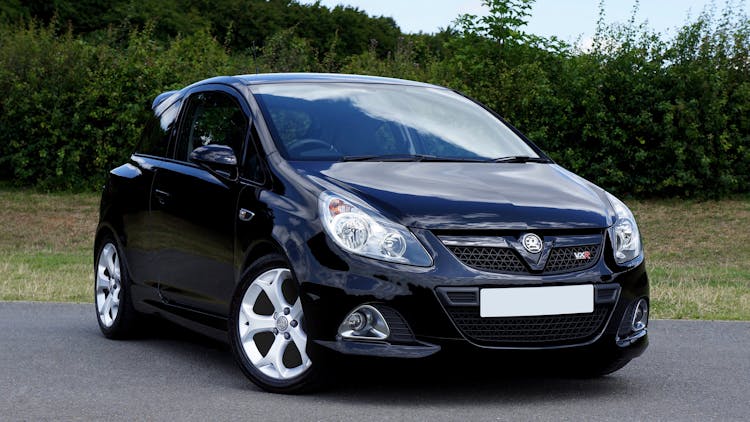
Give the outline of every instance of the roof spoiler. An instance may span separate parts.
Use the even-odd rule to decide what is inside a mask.
[[[160,94],[154,99],[151,107],[154,109],[165,100],[169,97],[179,91],[175,90],[172,90],[174,91],[167,91]]]

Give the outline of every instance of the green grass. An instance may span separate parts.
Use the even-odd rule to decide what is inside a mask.
[[[652,315],[657,318],[674,318],[750,320],[750,198],[703,202],[672,200],[628,201],[638,219],[645,245],[648,269],[651,282]],[[98,194],[43,194],[0,186],[0,261],[0,300],[70,301],[87,302],[92,301],[92,243],[97,220]]]

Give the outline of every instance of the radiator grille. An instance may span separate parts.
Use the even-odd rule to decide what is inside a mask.
[[[532,273],[518,253],[511,248],[501,247],[473,246],[461,246],[451,245],[447,248],[462,262],[470,267],[489,272],[519,273]],[[599,257],[600,245],[583,245],[581,246],[557,247],[551,250],[545,266],[541,273],[546,274],[553,274],[571,272],[586,269],[594,265]]]
[[[453,307],[446,309],[457,327],[466,336],[481,343],[516,346],[560,345],[581,343],[594,338],[602,329],[611,310],[611,305],[597,305],[592,313],[578,314],[513,317],[503,317],[483,318],[479,316],[479,307]]]
[[[585,269],[591,266],[595,263],[598,256],[599,249],[599,245],[585,245],[583,246],[561,247],[552,249],[543,272],[546,273],[557,273],[570,272]]]
[[[521,259],[512,249],[495,247],[471,246],[448,246],[452,253],[461,261],[468,266],[482,270],[498,272],[524,273],[528,271]]]

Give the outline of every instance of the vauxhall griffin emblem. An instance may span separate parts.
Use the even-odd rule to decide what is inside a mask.
[[[529,253],[536,254],[542,251],[543,245],[541,238],[537,235],[532,233],[526,233],[521,238],[521,242],[523,246]]]

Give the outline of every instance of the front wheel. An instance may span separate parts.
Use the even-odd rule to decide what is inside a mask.
[[[229,331],[230,342],[234,356],[243,372],[251,381],[267,391],[281,393],[295,393],[307,390],[318,384],[321,363],[318,361],[314,362],[309,353],[310,346],[305,329],[306,323],[299,295],[298,284],[286,262],[280,256],[272,255],[261,259],[254,264],[237,290],[233,299]]]

